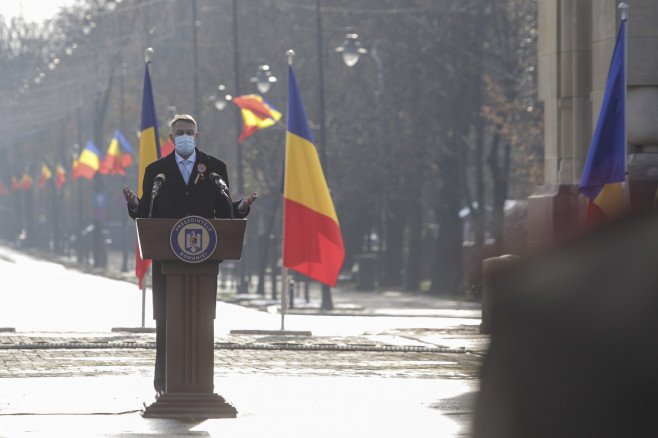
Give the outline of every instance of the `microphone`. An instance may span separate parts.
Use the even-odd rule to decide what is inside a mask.
[[[162,172],[155,177],[150,201],[149,212],[149,218],[153,217],[152,216],[153,210],[153,205],[154,199],[156,196],[161,185],[165,182],[165,176]]]
[[[162,172],[155,177],[153,186],[152,191],[152,197],[155,197],[157,194],[161,185],[165,182],[165,176]]]
[[[223,192],[228,193],[228,188],[226,184],[221,177],[221,176],[214,172],[211,172],[209,176],[210,178]]]
[[[234,219],[233,203],[229,193],[227,184],[223,180],[220,175],[214,172],[209,174],[210,179],[218,186],[221,192],[226,199],[229,208],[230,214],[230,219]]]

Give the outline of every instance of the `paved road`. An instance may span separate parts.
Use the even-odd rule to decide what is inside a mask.
[[[370,342],[364,338],[318,338],[306,340],[284,336],[240,336],[233,339],[224,339],[216,344],[215,355],[215,377],[243,374],[302,376],[384,377],[407,378],[440,378],[477,379],[482,355],[475,352],[438,347],[404,346]],[[124,375],[151,375],[154,361],[153,337],[145,335],[105,336],[78,338],[18,336],[0,336],[0,377],[70,377]]]
[[[43,334],[6,334],[0,337],[0,378],[0,395],[0,437],[43,436],[121,436],[129,437],[144,436],[317,437],[331,436],[360,437],[367,436],[462,437],[469,436],[479,382],[477,376],[482,356],[465,350],[413,345],[402,346],[360,337],[346,338],[316,337],[305,339],[276,336],[243,336],[218,338],[215,353],[215,389],[239,410],[238,419],[193,421],[141,418],[138,411],[152,400],[152,374],[154,355],[152,335],[119,335],[103,334],[66,337]]]

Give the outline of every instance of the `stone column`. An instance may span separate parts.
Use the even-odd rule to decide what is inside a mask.
[[[592,70],[591,63],[591,15],[592,5],[589,0],[578,1],[566,0],[538,0],[538,24],[539,28],[538,53],[539,98],[544,102],[545,122],[544,130],[545,152],[545,185],[538,187],[529,200],[528,241],[530,249],[538,249],[566,239],[575,234],[583,208],[578,193],[578,185],[592,132],[590,95]]]
[[[628,32],[627,105],[628,175],[631,209],[636,212],[652,205],[658,184],[658,2],[654,0],[635,0],[629,2]],[[620,19],[618,14],[614,23],[618,26]],[[599,105],[602,96],[593,103]]]

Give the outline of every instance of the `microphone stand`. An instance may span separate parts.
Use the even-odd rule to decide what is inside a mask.
[[[150,202],[149,214],[149,218],[152,218],[153,206],[154,200],[157,195],[159,189],[159,185],[158,187],[153,187]]]
[[[153,206],[154,198],[153,193],[150,200],[149,217],[149,219],[152,218]]]
[[[230,213],[230,219],[232,220],[234,219],[234,215],[233,202],[230,196],[228,188],[219,175],[215,174],[216,173],[211,173],[210,177],[217,186],[220,191],[227,201]]]
[[[234,214],[233,203],[228,191],[224,192],[226,191],[220,189],[220,192],[223,194],[227,201],[230,212],[230,219],[234,220]]]

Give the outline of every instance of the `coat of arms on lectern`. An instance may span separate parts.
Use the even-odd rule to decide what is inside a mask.
[[[185,250],[186,250],[192,253],[195,253],[202,248],[202,241],[201,230],[195,229],[185,229]]]

